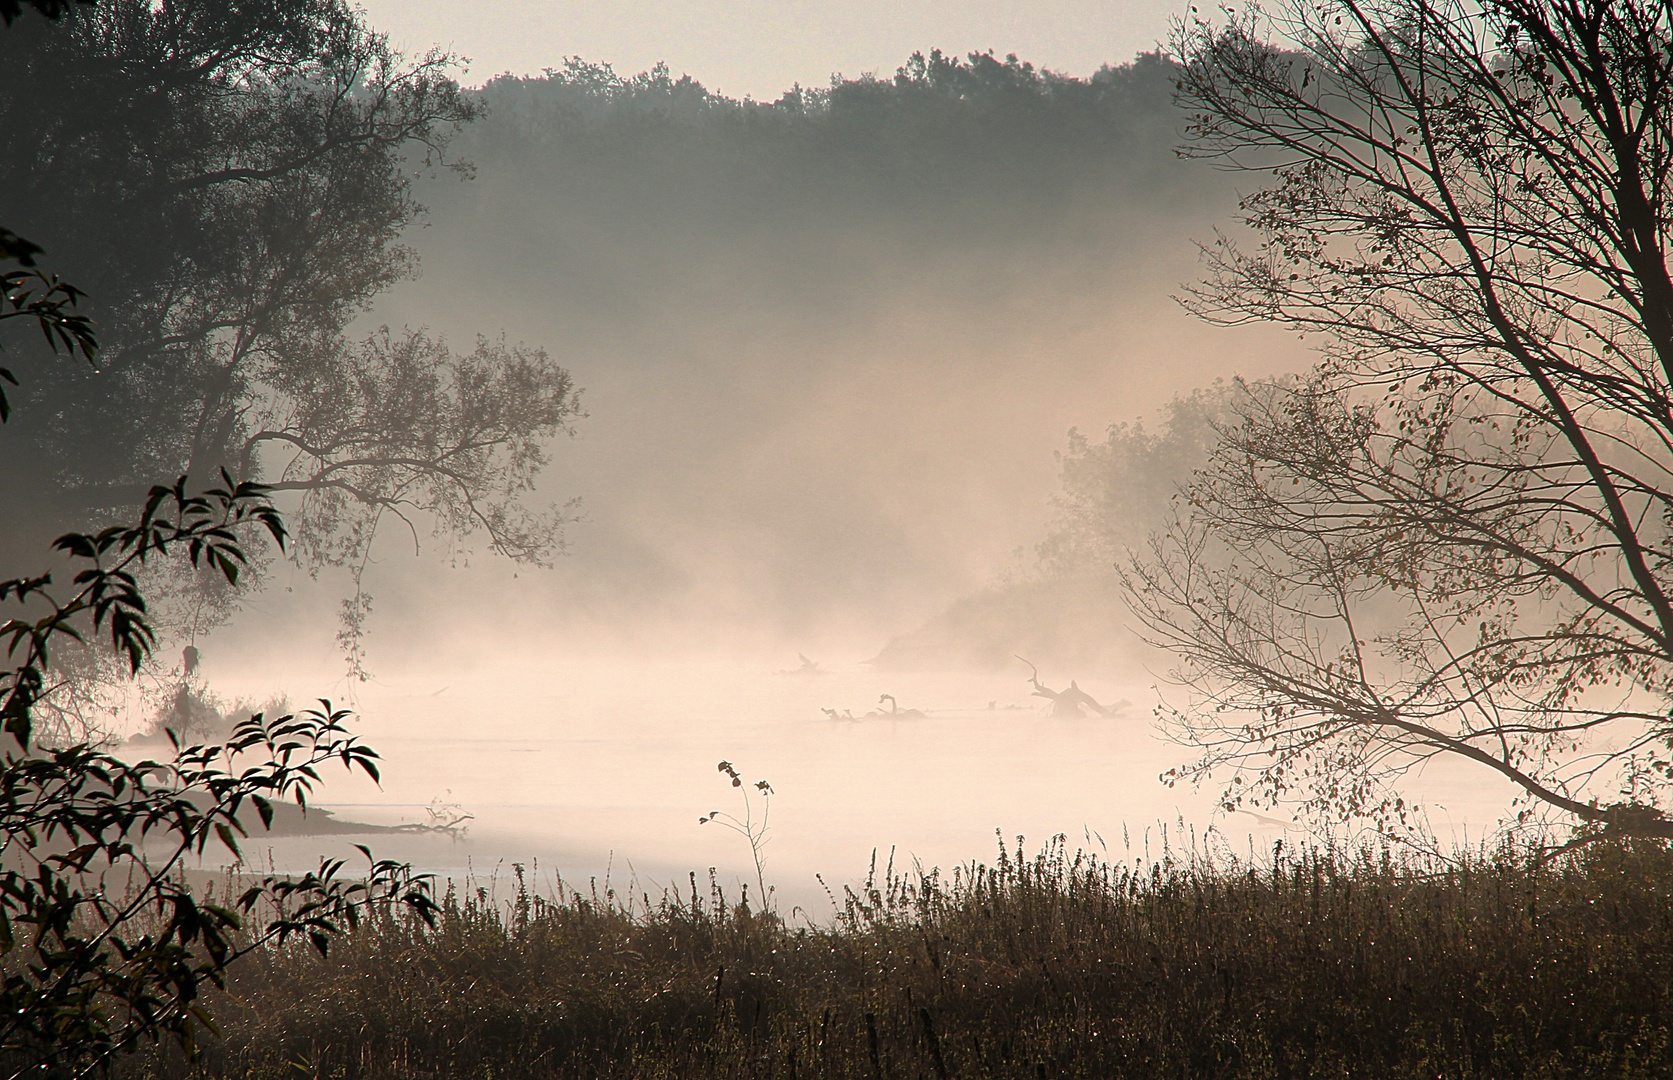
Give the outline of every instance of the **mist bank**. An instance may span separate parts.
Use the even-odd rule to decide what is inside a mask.
[[[410,323],[457,340],[483,324],[541,344],[573,373],[589,415],[540,480],[541,498],[583,497],[584,513],[555,572],[503,581],[551,627],[667,628],[808,640],[847,634],[879,645],[1017,567],[1028,567],[1048,526],[1068,429],[1094,430],[1163,406],[1174,394],[1231,371],[1258,372],[1297,362],[1293,345],[1259,332],[1206,331],[1177,308],[1169,294],[1196,275],[1195,246],[1236,204],[1224,175],[1174,154],[1184,121],[1171,104],[1171,64],[1152,54],[1078,80],[986,55],[960,59],[914,56],[892,80],[856,79],[762,103],[732,101],[661,69],[631,77],[575,60],[539,79],[498,78],[480,91],[488,111],[454,145],[476,168],[471,183],[443,179],[419,192],[430,211],[426,227],[409,234],[425,272],[382,297],[368,322]],[[374,591],[395,598],[407,588],[400,560],[384,559]],[[441,588],[485,599],[480,585]]]
[[[1183,509],[1182,493],[1208,464],[1223,432],[1236,428],[1259,385],[1217,378],[1212,385],[1178,395],[1156,410],[1150,420],[1118,421],[1092,436],[1071,428],[1064,449],[1055,455],[1060,469],[1050,519],[1039,540],[1015,568],[989,587],[961,597],[920,625],[893,637],[871,662],[881,670],[996,669],[1013,665],[1020,657],[1081,670],[1163,671],[1171,668],[1174,659],[1134,628],[1124,594],[1123,574],[1134,556],[1147,556],[1153,536],[1167,528]]]

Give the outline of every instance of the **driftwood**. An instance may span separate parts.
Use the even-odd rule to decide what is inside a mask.
[[[1288,830],[1305,830],[1306,826],[1293,820],[1282,819],[1239,808],[1236,812],[1241,813],[1253,818],[1262,827],[1277,827]]]
[[[809,658],[805,654],[798,652],[797,654],[800,661],[800,667],[792,669],[779,669],[776,674],[783,675],[822,675],[826,674],[825,670],[815,661]]]
[[[1029,666],[1031,671],[1032,694],[1052,701],[1051,714],[1056,717],[1081,717],[1083,708],[1090,709],[1094,714],[1109,718],[1115,715],[1112,710],[1102,705],[1084,691],[1072,680],[1068,688],[1062,691],[1054,691],[1040,682],[1037,668],[1031,662],[1019,656],[1015,657]]]

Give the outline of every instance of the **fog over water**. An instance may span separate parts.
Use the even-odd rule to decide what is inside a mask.
[[[382,533],[363,580],[374,601],[367,638],[368,683],[345,681],[330,619],[345,580],[279,566],[239,619],[203,645],[204,671],[222,695],[331,697],[358,710],[357,728],[385,757],[383,788],[331,776],[319,800],[343,818],[381,824],[422,821],[436,799],[474,815],[466,837],[374,835],[375,849],[451,876],[534,862],[578,887],[600,875],[651,893],[714,866],[727,886],[752,876],[747,843],[699,815],[743,809],[715,762],[775,785],[767,877],[784,903],[824,913],[817,872],[833,885],[863,877],[872,851],[932,867],[993,858],[995,829],[1036,846],[1058,832],[1113,858],[1158,857],[1167,841],[1265,849],[1291,830],[1214,811],[1212,792],[1164,788],[1157,775],[1190,755],[1159,738],[1151,721],[1168,660],[1137,647],[1110,600],[1091,624],[1020,600],[986,665],[865,663],[967,596],[1034,580],[1068,434],[1155,416],[1172,397],[1220,379],[1298,369],[1310,361],[1304,344],[1260,328],[1213,330],[1194,322],[1171,297],[1199,273],[1195,246],[1235,211],[1236,190],[1223,173],[1178,159],[1166,70],[1154,59],[1107,75],[1094,104],[1016,98],[994,67],[990,101],[883,83],[851,85],[819,113],[752,111],[670,78],[626,82],[594,68],[547,80],[499,80],[484,91],[491,112],[457,144],[477,176],[427,180],[419,193],[431,214],[409,237],[424,271],[384,296],[361,323],[423,326],[463,345],[484,325],[547,350],[573,373],[589,416],[556,447],[532,499],[581,501],[566,552],[550,570],[508,563],[393,529]],[[1048,631],[1086,648],[1032,656],[1047,686],[1077,685],[1116,710],[1112,718],[1054,719],[1011,654]],[[1478,835],[1500,812],[1496,786],[1459,788],[1449,775],[1429,778],[1442,797],[1438,828]],[[308,863],[328,838],[252,845],[276,866]],[[867,719],[885,693],[924,717]],[[804,653],[821,673],[792,675]]]
[[[730,760],[748,782],[766,778],[774,787],[765,876],[785,910],[799,904],[817,919],[829,914],[829,902],[815,874],[837,890],[864,877],[874,849],[882,866],[893,850],[897,870],[994,860],[997,829],[1012,847],[1021,833],[1031,853],[1056,833],[1104,858],[1155,859],[1169,846],[1250,856],[1311,835],[1241,814],[1217,813],[1211,792],[1162,786],[1157,774],[1186,760],[1185,750],[1160,738],[1151,725],[1154,688],[1091,676],[1080,687],[1117,709],[1115,718],[1052,718],[1029,693],[1025,672],[881,675],[858,663],[833,662],[824,676],[784,675],[755,656],[611,658],[529,648],[515,654],[391,668],[357,692],[358,730],[384,755],[383,787],[328,771],[322,804],[346,820],[393,824],[429,821],[426,804],[455,804],[475,816],[464,837],[379,835],[251,841],[252,862],[283,867],[309,866],[321,850],[351,857],[354,840],[447,877],[506,881],[513,862],[539,866],[544,889],[557,876],[585,893],[594,877],[626,895],[631,883],[654,899],[695,870],[706,892],[709,866],[730,894],[755,878],[744,838],[697,818],[716,810],[743,814],[740,796],[715,767]],[[1501,812],[1506,793],[1467,769],[1446,768],[1416,785],[1433,799],[1432,822],[1442,836],[1478,840]],[[830,721],[821,711],[888,711],[880,692],[927,716]],[[253,686],[295,680],[271,670],[246,672]]]

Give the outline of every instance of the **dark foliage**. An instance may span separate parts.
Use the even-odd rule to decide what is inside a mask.
[[[0,0],[0,21],[9,26],[19,18],[26,9],[32,9],[48,19],[59,19],[77,3],[92,5],[96,0]],[[9,236],[0,229],[0,253],[4,253],[7,257],[14,257],[3,247]]]
[[[39,529],[79,525],[140,501],[152,477],[186,474],[201,484],[223,467],[248,478],[284,468],[280,487],[305,493],[290,513],[298,540],[292,554],[311,564],[360,553],[380,518],[408,514],[445,531],[484,534],[495,549],[520,559],[547,557],[555,546],[562,514],[526,511],[519,500],[544,459],[539,445],[580,414],[569,376],[538,349],[485,342],[470,357],[455,359],[440,341],[415,332],[347,341],[344,326],[379,292],[414,269],[399,234],[420,211],[410,192],[416,166],[460,167],[445,154],[453,129],[480,112],[449,78],[453,58],[437,51],[409,61],[338,0],[241,4],[110,0],[51,24],[23,22],[0,39],[0,184],[10,225],[49,250],[59,270],[87,294],[81,305],[100,328],[99,370],[19,369],[26,409],[6,437],[0,494],[35,507]],[[20,546],[36,539],[19,529],[7,539]]]
[[[53,546],[73,576],[67,596],[48,574],[0,581],[0,599],[14,614],[0,625],[8,664],[0,679],[0,994],[0,1067],[11,1076],[86,1076],[142,1042],[167,1038],[190,1055],[200,1028],[215,1029],[199,995],[205,986],[222,986],[226,966],[253,948],[303,937],[325,956],[331,937],[357,925],[364,913],[399,903],[423,922],[434,915],[427,882],[402,864],[371,859],[363,877],[341,877],[342,860],[323,860],[316,874],[255,881],[231,904],[203,900],[177,876],[183,858],[218,842],[236,856],[252,812],[266,830],[286,799],[304,811],[322,765],[333,760],[377,778],[376,754],[346,733],[344,712],[330,707],[268,719],[259,713],[236,726],[224,745],[184,745],[172,736],[173,760],[129,763],[83,741],[44,746],[37,728],[41,707],[64,687],[53,653],[68,644],[96,654],[99,636],[130,675],[147,663],[158,638],[140,581],[145,568],[173,560],[235,588],[249,560],[245,550],[253,533],[283,548],[287,531],[262,486],[234,482],[223,467],[223,487],[188,495],[187,478],[151,488],[137,522],[60,536]],[[54,276],[28,269],[4,272],[0,320],[33,319],[51,347],[94,359],[97,343],[87,316],[71,313],[84,293]],[[32,268],[39,246],[0,228],[0,256]],[[49,19],[63,16],[68,4],[33,0]],[[0,4],[7,25],[20,14],[16,3]],[[9,401],[0,391],[0,423],[10,420]],[[252,932],[245,919],[258,909],[263,923]],[[17,384],[12,372],[0,367],[0,381]]]
[[[61,347],[70,355],[79,352],[91,363],[97,348],[97,339],[88,317],[73,312],[83,295],[74,285],[34,269],[12,269],[0,272],[0,321],[22,318],[35,320],[51,351],[56,354]],[[0,229],[0,258],[14,258],[27,268],[34,265],[32,255],[40,249]],[[10,419],[12,409],[3,384],[18,385],[10,369],[0,367],[0,424]]]
[[[84,742],[44,749],[35,739],[36,710],[51,693],[52,653],[61,645],[103,637],[131,673],[148,661],[155,638],[138,574],[148,562],[179,559],[235,585],[246,562],[242,536],[255,527],[282,545],[284,525],[258,485],[236,484],[223,475],[226,487],[188,496],[184,480],[154,488],[137,522],[89,534],[66,534],[54,546],[74,567],[69,594],[60,594],[51,574],[0,581],[0,599],[16,612],[0,626],[10,667],[0,672],[0,907],[0,1063],[12,1075],[82,1075],[119,1053],[166,1036],[190,1053],[200,1026],[214,1027],[199,997],[203,987],[220,984],[228,964],[261,943],[303,937],[323,954],[332,936],[356,925],[366,910],[402,901],[422,920],[433,912],[427,884],[399,863],[371,861],[363,878],[342,877],[342,860],[325,860],[316,874],[254,882],[233,905],[204,901],[178,876],[181,860],[215,842],[236,855],[252,815],[268,828],[277,802],[291,800],[303,808],[324,764],[334,761],[377,778],[376,754],[346,733],[343,712],[330,707],[270,719],[258,714],[237,726],[225,745],[175,746],[172,760],[128,763]],[[260,908],[260,930],[244,934],[246,916]]]
[[[936,52],[914,55],[892,79],[838,79],[827,89],[794,88],[774,103],[739,102],[710,92],[689,76],[674,78],[663,66],[630,78],[575,58],[543,78],[500,77],[483,88],[490,117],[464,137],[469,153],[486,170],[530,170],[530,181],[563,204],[604,196],[634,201],[682,239],[706,233],[722,221],[759,234],[822,236],[829,225],[906,227],[915,240],[937,243],[974,239],[953,230],[976,228],[984,240],[1021,241],[1046,224],[1074,197],[1102,189],[1165,201],[1197,193],[1199,173],[1179,187],[1145,189],[1149,183],[1182,180],[1173,152],[1178,119],[1171,102],[1172,64],[1156,53],[1082,79],[1044,71],[1016,58],[977,53],[963,59]],[[594,190],[608,176],[616,191]]]

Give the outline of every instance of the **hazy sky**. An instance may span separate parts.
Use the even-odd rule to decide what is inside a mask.
[[[490,5],[458,0],[363,0],[372,23],[409,51],[440,43],[472,59],[468,81],[476,84],[498,73],[533,74],[571,55],[613,64],[619,72],[633,73],[665,60],[676,74],[690,73],[711,89],[736,97],[774,98],[791,84],[824,85],[832,72],[889,74],[915,50],[1014,52],[1024,59],[1068,74],[1087,75],[1104,62],[1122,62],[1166,39],[1168,20],[1187,6],[1182,0],[711,0],[505,0]]]

